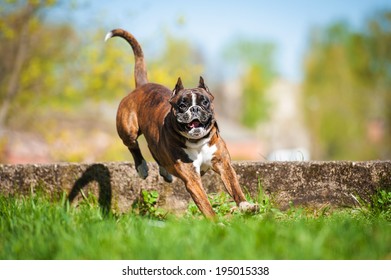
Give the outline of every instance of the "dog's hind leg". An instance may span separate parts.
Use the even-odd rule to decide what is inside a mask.
[[[137,141],[135,141],[135,144],[131,147],[128,146],[128,148],[132,155],[135,163],[136,169],[140,178],[145,179],[148,175],[148,173],[149,169],[145,160],[143,157]]]
[[[138,144],[138,143],[139,142],[128,137],[127,138],[123,138],[123,142],[128,148],[133,157],[136,169],[138,174],[140,178],[145,179],[148,175],[148,173],[149,169],[145,160],[142,154]]]
[[[159,174],[163,177],[166,182],[171,183],[173,181],[173,177],[172,176],[165,168],[160,165],[159,166]]]
[[[124,111],[127,113],[120,113],[123,112],[119,110],[117,116],[117,131],[125,146],[127,146],[133,157],[135,165],[137,171],[139,176],[144,180],[148,175],[149,170],[146,162],[142,155],[141,151],[138,144],[137,138],[141,135],[135,114],[131,114],[130,115],[128,111]]]

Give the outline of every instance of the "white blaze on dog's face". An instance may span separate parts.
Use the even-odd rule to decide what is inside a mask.
[[[178,130],[181,135],[189,139],[197,140],[206,137],[214,125],[214,115],[212,102],[213,98],[208,89],[204,84],[203,79],[200,77],[200,84],[198,88],[190,89],[184,89],[181,81],[179,77],[176,87],[174,88],[172,96],[170,100],[177,123]]]

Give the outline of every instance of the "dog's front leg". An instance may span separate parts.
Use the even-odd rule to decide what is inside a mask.
[[[213,170],[220,175],[221,178],[226,189],[231,196],[234,200],[241,211],[247,213],[255,213],[259,212],[259,207],[257,204],[249,203],[246,199],[244,194],[239,184],[236,173],[228,159],[225,159],[216,161],[213,165]]]
[[[178,177],[183,180],[184,183],[187,190],[191,196],[193,200],[199,209],[205,217],[213,219],[216,215],[209,201],[206,193],[202,186],[201,176],[196,172],[192,164],[186,164],[182,163],[176,165],[175,170]]]
[[[213,170],[218,174],[219,174],[224,185],[226,189],[232,198],[233,198],[237,205],[246,200],[245,196],[243,192],[240,187],[235,170],[233,168],[229,162],[225,161],[217,161],[213,166]]]
[[[201,179],[197,180],[199,181],[191,181],[185,182],[185,185],[187,190],[190,194],[195,203],[205,217],[209,218],[213,218],[215,217],[215,213],[208,199],[207,195],[205,191],[202,187]]]

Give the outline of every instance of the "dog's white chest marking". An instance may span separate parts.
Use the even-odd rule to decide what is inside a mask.
[[[203,171],[207,171],[211,166],[211,164],[214,154],[217,150],[216,144],[211,146],[210,147],[209,142],[210,138],[206,138],[201,140],[196,143],[192,143],[188,141],[186,143],[186,147],[184,150],[189,157],[193,162],[193,164],[196,170],[199,174]]]

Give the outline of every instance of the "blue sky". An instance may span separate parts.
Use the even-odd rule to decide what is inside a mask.
[[[301,69],[302,59],[307,43],[309,32],[313,27],[327,25],[338,20],[344,20],[355,26],[359,27],[365,19],[376,11],[387,8],[391,10],[391,0],[333,0],[323,1],[305,0],[287,1],[277,0],[273,1],[259,0],[217,0],[213,1],[201,0],[189,0],[185,1],[173,0],[158,1],[148,0],[118,1],[120,0],[100,1],[74,0],[77,4],[77,10],[73,12],[72,20],[83,28],[95,25],[109,29],[120,27],[126,29],[134,34],[142,44],[146,43],[153,45],[155,38],[159,38],[163,30],[167,30],[173,35],[187,39],[202,50],[209,61],[221,56],[222,47],[238,36],[275,42],[277,46],[276,64],[281,76],[294,81],[299,81],[302,76]]]

